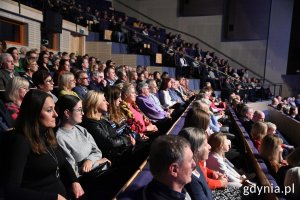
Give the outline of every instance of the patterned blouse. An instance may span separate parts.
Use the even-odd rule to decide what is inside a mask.
[[[142,113],[136,104],[137,103],[131,104],[130,104],[124,101],[122,101],[120,105],[122,111],[127,118],[127,123],[133,131],[138,132],[136,133],[142,134],[146,132],[147,130],[147,126],[151,124],[151,123],[147,117]]]

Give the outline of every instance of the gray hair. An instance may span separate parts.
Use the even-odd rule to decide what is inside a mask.
[[[0,68],[2,68],[3,63],[6,62],[7,58],[12,57],[11,54],[7,53],[3,53],[2,55],[1,53],[0,60]]]
[[[18,99],[19,101],[19,89],[22,88],[29,89],[29,83],[26,79],[22,77],[16,76],[10,81],[6,87],[6,93],[10,100],[16,103]]]
[[[141,94],[142,93],[142,89],[149,86],[148,85],[145,81],[141,82],[137,85],[137,90],[138,94]]]
[[[203,129],[201,129],[194,127],[188,127],[183,129],[179,132],[178,136],[185,138],[190,143],[192,152],[194,153],[194,157],[196,156],[195,152],[200,148],[207,137]]]

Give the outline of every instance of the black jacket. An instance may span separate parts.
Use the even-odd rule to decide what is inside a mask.
[[[131,146],[131,141],[129,137],[123,135],[119,135],[117,134],[115,129],[111,126],[111,123],[107,120],[106,119],[96,120],[88,118],[84,118],[82,125],[82,126],[88,130],[88,131],[93,137],[97,145],[102,152],[104,156],[102,157],[106,157],[109,159],[113,156],[112,154],[117,151],[124,148],[125,147],[127,147]]]

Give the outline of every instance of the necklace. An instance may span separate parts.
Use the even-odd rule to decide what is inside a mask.
[[[49,154],[54,160],[55,161],[57,166],[56,169],[56,177],[59,178],[60,177],[59,170],[58,160],[54,151],[50,145],[51,152],[52,150],[53,155],[51,154],[47,147],[46,146],[46,150]]]

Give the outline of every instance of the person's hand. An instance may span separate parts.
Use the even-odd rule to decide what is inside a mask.
[[[102,158],[96,162],[100,163],[98,164],[104,164],[102,163],[108,162],[109,164],[110,165],[111,165],[111,161],[106,158]]]
[[[130,135],[128,136],[130,139],[130,141],[133,146],[137,143],[136,142],[134,138]]]
[[[221,176],[219,179],[221,182],[221,187],[223,188],[227,188],[228,186],[228,181],[227,177],[225,177]]]
[[[74,182],[73,184],[72,182],[72,192],[73,192],[76,199],[80,198],[84,193],[84,191],[81,186],[78,182]]]
[[[218,122],[219,127],[222,127],[222,123]]]
[[[171,115],[173,113],[174,109],[168,109],[168,111],[167,112]]]
[[[85,160],[82,167],[82,171],[86,173],[91,171],[92,167],[93,164],[91,160]]]
[[[104,87],[106,87],[107,83],[107,81],[103,79],[101,82]]]
[[[146,128],[148,132],[154,132],[158,131],[158,129],[155,125],[151,124],[146,127]]]
[[[59,194],[58,195],[57,200],[66,200],[64,197]]]

